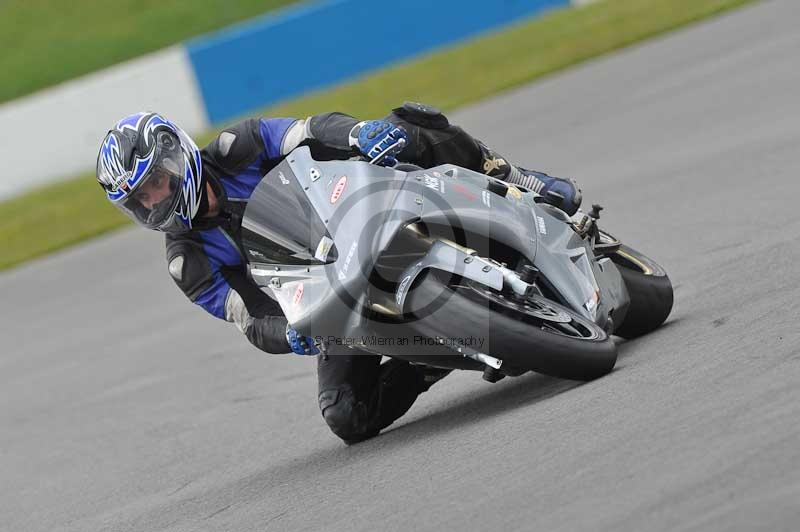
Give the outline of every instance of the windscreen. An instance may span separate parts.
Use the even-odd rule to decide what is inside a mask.
[[[251,261],[256,262],[276,264],[320,264],[333,262],[336,258],[336,250],[324,224],[311,204],[288,164],[284,161],[266,175],[249,200],[242,224],[242,243]]]

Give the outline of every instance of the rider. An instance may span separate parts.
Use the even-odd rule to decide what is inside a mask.
[[[97,162],[97,178],[111,202],[140,225],[166,233],[166,256],[170,275],[187,297],[214,316],[234,323],[253,345],[269,353],[318,354],[312,339],[298,335],[288,324],[279,306],[248,278],[240,244],[240,224],[247,200],[263,176],[297,146],[308,146],[316,160],[346,159],[360,153],[372,159],[402,139],[407,143],[396,159],[427,168],[448,162],[517,184],[554,199],[571,215],[579,208],[581,196],[575,182],[518,168],[450,122],[439,110],[422,104],[406,103],[381,120],[361,121],[336,111],[303,119],[279,118],[245,120],[225,129],[201,150],[181,128],[156,113],[142,112],[125,117],[110,130],[102,142]],[[354,351],[350,356],[318,357],[319,405],[324,418],[334,433],[349,443],[371,437],[405,413],[417,397],[448,372],[414,365],[393,358],[380,365],[381,357]],[[383,164],[394,164],[393,157],[386,157]]]

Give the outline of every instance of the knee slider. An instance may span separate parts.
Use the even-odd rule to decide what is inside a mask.
[[[343,388],[344,389],[328,390],[319,393],[319,406],[324,419],[334,434],[345,440],[354,440],[367,433],[367,425],[366,404],[356,401],[351,389]]]

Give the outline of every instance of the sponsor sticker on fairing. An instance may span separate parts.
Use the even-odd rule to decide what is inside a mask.
[[[304,293],[304,285],[301,281],[295,290],[292,300],[293,306],[297,306],[301,301]]]
[[[477,196],[465,186],[459,184],[455,184],[453,188],[457,193],[466,198],[472,201],[477,201]]]
[[[352,260],[355,255],[358,243],[357,241],[354,241],[351,246],[340,270],[339,269],[338,278],[341,281],[345,280]]]
[[[543,218],[539,216],[536,216],[537,225],[537,229],[539,233],[543,235],[547,235],[547,230],[545,222]]]
[[[434,177],[428,174],[424,174],[424,182],[425,186],[429,188],[437,191],[444,194],[444,181],[438,177]]]
[[[342,175],[339,179],[334,186],[333,190],[330,197],[330,203],[335,204],[339,200],[343,193],[347,184],[347,176]]]
[[[323,236],[319,242],[314,255],[314,258],[322,262],[326,261],[333,244],[333,240],[327,237],[328,236]]]
[[[517,200],[521,200],[523,196],[521,191],[519,189],[512,185],[508,185],[508,194],[512,196],[513,198]]]

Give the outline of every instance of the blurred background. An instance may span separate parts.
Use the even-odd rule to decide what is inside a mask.
[[[85,0],[66,3],[53,0],[6,0],[0,4],[0,155],[5,165],[0,179],[0,239],[6,244],[0,256],[0,269],[121,226],[126,221],[107,204],[92,183],[92,171],[100,139],[120,117],[141,110],[157,110],[206,143],[220,126],[248,115],[303,116],[336,109],[364,118],[379,117],[405,100],[425,101],[448,111],[662,31],[743,4],[746,0],[611,0],[598,4],[589,0],[410,0],[382,3],[366,0],[170,0],[120,0],[113,3]]]
[[[34,184],[86,170],[103,131],[121,117],[139,110],[157,110],[194,134],[202,134],[215,126],[281,101],[331,86],[364,73],[565,4],[570,0],[502,0],[494,10],[479,2],[406,0],[399,6],[380,7],[367,0],[292,1],[284,0],[225,2],[220,0],[158,2],[126,0],[112,5],[83,0],[76,5],[53,2],[13,2],[3,8],[10,15],[3,18],[4,45],[15,53],[4,54],[0,66],[8,81],[0,88],[0,101],[12,101],[0,111],[3,129],[16,132],[3,143],[0,154],[16,170],[2,181],[0,199]],[[38,145],[29,141],[40,133],[43,124],[70,125],[70,135],[48,135],[48,157],[38,156]]]

